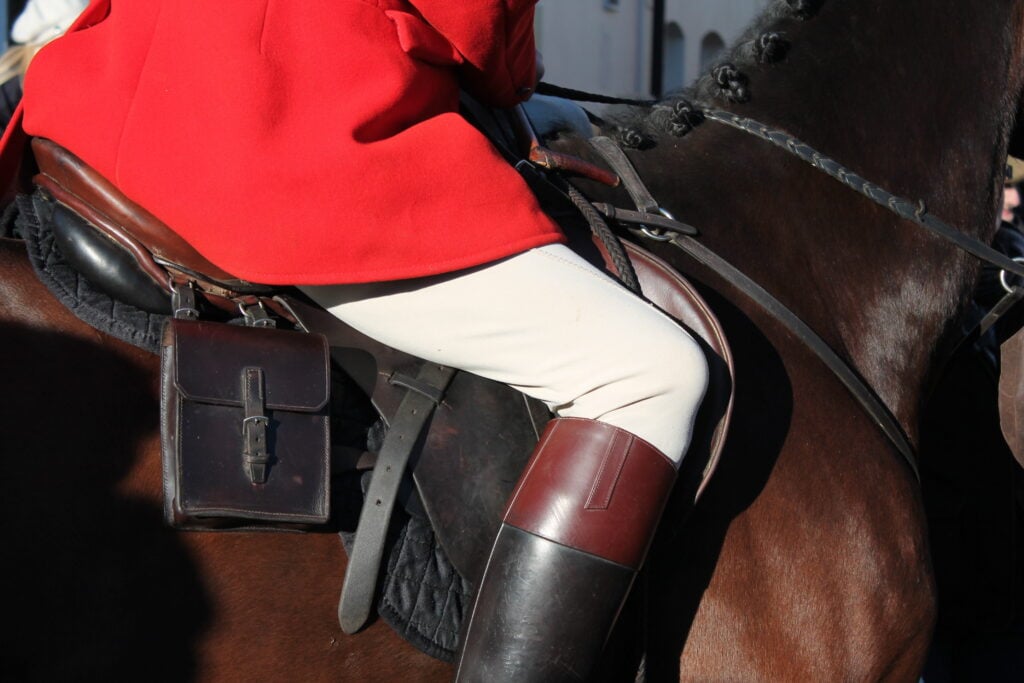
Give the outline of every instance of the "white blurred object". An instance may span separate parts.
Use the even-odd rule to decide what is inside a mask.
[[[24,44],[45,42],[61,34],[69,27],[88,4],[88,0],[29,0],[24,10],[15,21],[11,30],[11,40],[16,43]]]

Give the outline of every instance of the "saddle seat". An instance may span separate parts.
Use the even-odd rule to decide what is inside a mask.
[[[239,304],[254,304],[272,295],[277,288],[245,281],[226,272],[209,261],[164,223],[127,197],[113,184],[66,149],[47,139],[33,138],[31,145],[39,170],[33,179],[34,184],[50,195],[57,203],[54,215],[54,236],[61,252],[87,279],[110,296],[150,312],[170,313],[172,286],[193,282],[216,306],[235,313]]]

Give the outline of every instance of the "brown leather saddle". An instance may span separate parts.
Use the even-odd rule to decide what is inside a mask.
[[[307,301],[296,291],[246,282],[214,266],[169,228],[68,151],[49,140],[35,139],[31,144],[39,170],[33,183],[56,202],[52,229],[59,249],[88,280],[115,298],[149,311],[169,313],[174,287],[191,284],[209,303],[226,311],[259,304],[302,328],[328,336],[332,360],[366,395],[387,423],[409,391],[411,384],[395,378],[414,376],[420,360],[368,338]],[[506,501],[548,416],[545,409],[506,386],[466,373],[457,373],[446,390],[411,467],[419,500],[453,566],[471,583],[479,578]],[[658,258],[631,244],[626,245],[646,297],[684,325],[704,347],[711,371],[711,384],[699,414],[693,443],[681,469],[677,493],[695,502],[715,469],[728,427],[732,406],[733,368],[729,346],[714,314],[689,283]],[[332,460],[335,471],[372,461],[372,454],[339,453]]]

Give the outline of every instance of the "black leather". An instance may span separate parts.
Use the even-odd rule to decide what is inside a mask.
[[[354,544],[350,556],[338,609],[339,622],[343,631],[351,634],[360,630],[369,618],[372,609],[385,539],[407,465],[437,404],[442,400],[445,390],[455,373],[454,369],[432,363],[424,363],[416,378],[405,377],[400,383],[392,376],[392,383],[420,389],[410,389],[393,417],[378,457],[360,517]]]
[[[91,226],[68,208],[58,204],[54,210],[51,224],[57,248],[70,264],[99,290],[115,299],[152,313],[171,314],[170,293],[162,283],[157,283],[139,267],[135,258],[124,248]]]
[[[481,587],[464,638],[465,646],[456,677],[457,683],[555,683],[588,680],[635,575],[631,569],[547,540],[509,525],[502,525],[488,563],[487,579]]]

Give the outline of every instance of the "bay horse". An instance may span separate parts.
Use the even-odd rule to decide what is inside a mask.
[[[0,241],[0,373],[7,386],[0,405],[5,473],[3,484],[5,611],[15,632],[4,641],[2,669],[17,680],[277,680],[444,681],[451,667],[408,647],[379,621],[354,637],[340,634],[333,607],[346,561],[335,535],[179,533],[163,528],[156,406],[157,358],[92,330],[65,311],[35,279],[18,242]],[[731,336],[737,375],[733,424],[718,472],[697,506],[670,506],[648,564],[646,603],[625,616],[644,619],[645,678],[650,681],[916,680],[925,659],[936,611],[919,485],[894,448],[825,367],[773,319],[668,243],[645,244],[697,282]],[[1024,0],[967,3],[950,0],[780,0],[773,2],[731,53],[732,68],[717,68],[700,80],[693,96],[789,131],[893,192],[925,199],[931,211],[983,241],[993,234],[1002,169],[1024,82]],[[914,438],[920,405],[972,285],[976,263],[760,140],[705,122],[684,137],[671,97],[662,107],[633,111],[606,130],[643,143],[630,157],[664,207],[702,230],[702,240],[791,307],[849,361]],[[567,137],[560,148],[586,155],[585,142]]]

